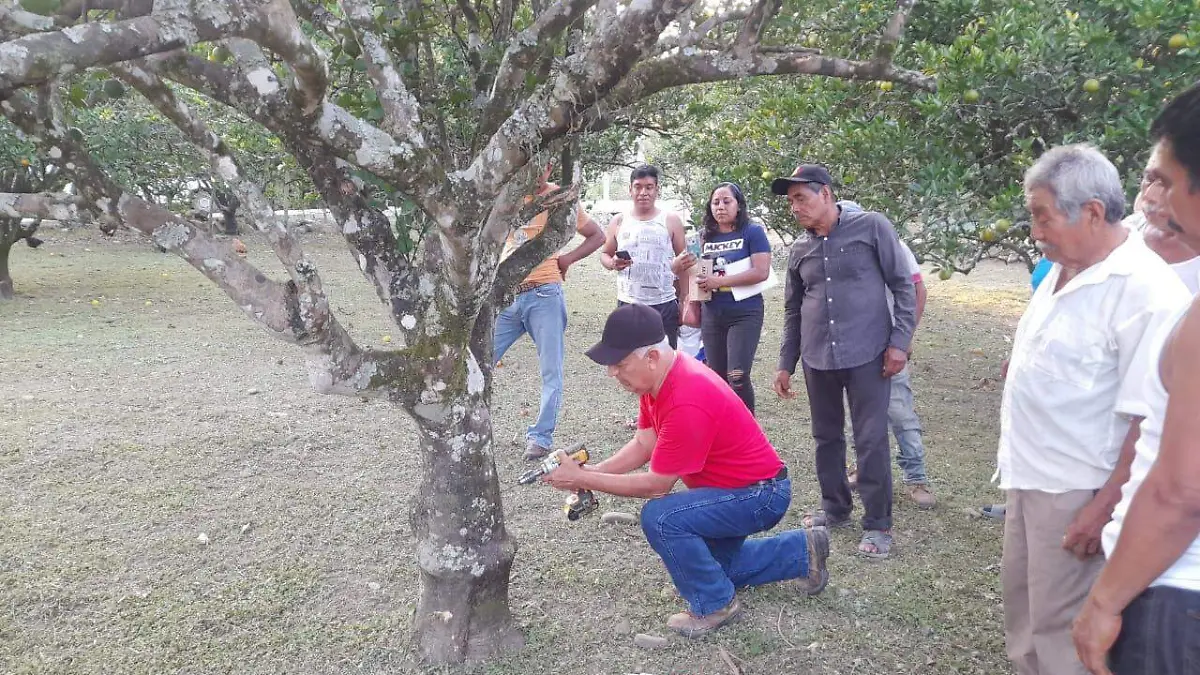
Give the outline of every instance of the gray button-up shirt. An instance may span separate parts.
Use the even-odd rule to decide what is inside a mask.
[[[784,330],[778,369],[793,373],[800,358],[812,369],[831,370],[854,368],[876,359],[889,346],[908,351],[915,328],[916,295],[910,269],[895,230],[886,217],[876,212],[843,212],[827,237],[821,237],[807,232],[795,241],[791,248],[786,276]],[[894,320],[890,313],[885,288],[891,289],[894,299]]]

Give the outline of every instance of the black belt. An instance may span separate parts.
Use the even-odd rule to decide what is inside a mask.
[[[749,487],[765,486],[788,478],[788,471],[786,466],[783,466],[774,477],[767,479],[761,480],[751,484]]]

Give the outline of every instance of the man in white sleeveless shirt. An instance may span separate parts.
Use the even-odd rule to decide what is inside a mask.
[[[1073,635],[1080,659],[1094,675],[1177,675],[1200,672],[1200,303],[1194,300],[1176,312],[1139,354],[1139,363],[1145,363],[1142,396],[1147,409],[1130,474],[1112,522],[1104,529],[1104,546],[1108,561],[1074,625]],[[1146,198],[1166,208],[1167,227],[1194,250],[1200,250],[1200,87],[1198,83],[1167,105],[1150,128],[1156,142],[1146,174],[1152,183]]]
[[[616,214],[608,224],[606,241],[601,253],[601,263],[606,269],[618,271],[617,288],[618,305],[641,304],[650,306],[660,314],[671,347],[675,350],[681,321],[679,297],[686,292],[679,281],[683,259],[680,255],[686,248],[685,230],[681,218],[676,214],[662,210],[656,204],[660,191],[658,168],[651,165],[642,165],[632,170],[630,190],[633,206],[629,214]]]
[[[1071,642],[1071,625],[1102,566],[1100,535],[1118,501],[1133,456],[1132,421],[1143,412],[1127,376],[1140,346],[1187,296],[1186,288],[1169,268],[1138,236],[1120,224],[1125,211],[1125,196],[1117,168],[1090,145],[1058,147],[1044,154],[1025,175],[1024,192],[1032,223],[1031,234],[1053,266],[1031,299],[1017,327],[1001,405],[1001,428],[998,456],[1000,486],[1007,494],[1002,573],[1007,654],[1020,675],[1081,675],[1086,672]]]

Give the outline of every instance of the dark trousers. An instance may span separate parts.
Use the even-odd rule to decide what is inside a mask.
[[[1200,673],[1200,593],[1166,586],[1148,588],[1130,603],[1123,612],[1121,632],[1109,655],[1110,669],[1117,675],[1180,675]]]
[[[662,319],[665,333],[670,345],[672,349],[676,349],[680,325],[680,306],[678,300],[672,300],[668,302],[656,305],[648,305],[659,313]],[[629,304],[618,300],[618,306]]]
[[[764,308],[761,302],[755,303],[717,304],[709,302],[703,306],[701,317],[701,331],[707,365],[729,383],[731,387],[753,414],[755,409],[755,394],[751,379],[751,371],[762,329],[764,317]]]
[[[858,473],[858,490],[865,512],[861,527],[871,530],[890,530],[892,520],[892,478],[888,432],[888,408],[890,397],[890,380],[882,376],[883,354],[868,363],[854,368],[835,370],[818,370],[803,366],[811,413],[813,434],[816,444],[816,469],[822,496],[822,507],[832,519],[843,519],[853,511],[853,504],[846,471],[845,411],[843,404],[843,391],[849,401]]]

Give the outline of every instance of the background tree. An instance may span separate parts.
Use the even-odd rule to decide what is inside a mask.
[[[12,210],[36,215],[50,210],[95,211],[103,228],[130,227],[186,260],[271,334],[306,350],[313,386],[324,392],[387,399],[412,415],[419,430],[422,482],[412,510],[422,591],[414,622],[419,654],[436,663],[480,658],[520,641],[508,608],[506,589],[516,546],[505,528],[492,452],[490,406],[493,318],[526,273],[566,241],[578,182],[529,203],[538,169],[582,134],[628,122],[630,106],[675,86],[767,75],[802,74],[898,83],[909,88],[934,89],[931,75],[895,67],[891,59],[913,2],[904,0],[863,40],[876,46],[857,59],[836,58],[795,43],[779,0],[697,7],[685,0],[610,0],[399,2],[284,0],[65,0],[38,0],[37,15],[4,0],[0,4],[0,111],[70,175],[84,202],[3,195]],[[109,69],[100,87],[114,101],[133,88],[189,141],[240,201],[242,221],[262,231],[288,277],[277,283],[184,215],[173,212],[136,188],[135,171],[124,182],[93,153],[75,118],[84,116],[72,89],[101,68]],[[384,351],[361,348],[333,315],[318,273],[235,148],[209,121],[206,105],[219,105],[268,131],[302,170],[333,215],[355,259],[403,336],[402,347]],[[505,237],[541,209],[551,212],[545,233],[500,261]]]
[[[51,192],[60,188],[65,182],[57,166],[32,162],[28,155],[22,156],[21,150],[33,150],[8,130],[9,142],[0,154],[8,155],[1,160],[7,167],[0,169],[0,190],[11,197],[0,199],[0,300],[9,300],[14,297],[15,287],[11,274],[9,261],[12,247],[23,239],[31,248],[36,248],[43,242],[34,236],[41,223],[44,213],[29,219],[15,207],[14,195],[22,195],[21,199],[27,200],[39,198],[39,193]],[[5,129],[0,129],[0,139],[4,138]],[[58,198],[52,198],[51,202],[57,202]]]
[[[704,200],[709,186],[722,179],[740,182],[772,227],[789,236],[796,228],[782,201],[769,195],[769,178],[790,172],[798,160],[826,162],[840,179],[839,196],[857,200],[890,216],[921,256],[942,270],[968,272],[984,256],[997,256],[1031,265],[1037,260],[1028,232],[1020,185],[1024,170],[1049,146],[1087,140],[1102,148],[1123,174],[1132,201],[1148,153],[1147,128],[1163,101],[1199,79],[1200,3],[1163,0],[1102,0],[1088,4],[1061,0],[931,0],[916,7],[896,62],[939,76],[937,91],[902,90],[889,81],[856,82],[831,79],[753,80],[710,87],[703,99],[683,90],[675,94],[681,113],[666,126],[703,129],[703,133],[677,134],[655,146],[654,158],[691,175],[695,199]],[[800,14],[789,19],[803,44],[849,53],[870,48],[863,31],[885,18],[888,7],[872,1],[839,4],[830,12]]]

